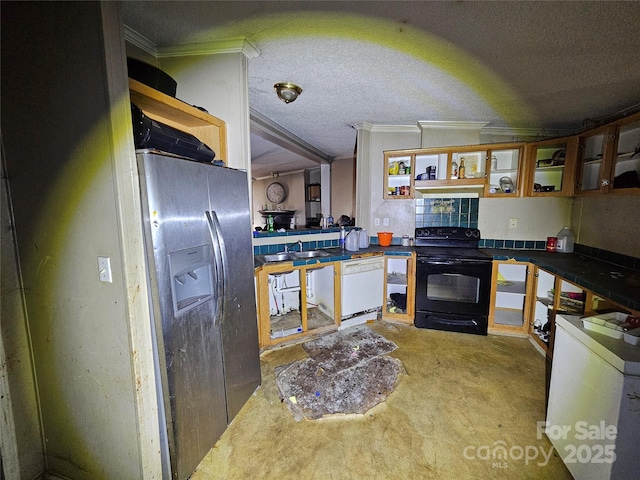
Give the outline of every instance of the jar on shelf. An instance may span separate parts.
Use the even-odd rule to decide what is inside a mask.
[[[454,160],[453,159],[451,166],[451,178],[453,179],[457,179],[458,177],[458,165],[456,161]]]

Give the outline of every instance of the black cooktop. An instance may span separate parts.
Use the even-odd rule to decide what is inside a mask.
[[[490,256],[478,249],[479,242],[481,237],[479,230],[475,228],[457,227],[443,227],[426,227],[416,228],[415,233],[415,240],[416,252],[419,257],[428,257],[433,260],[437,258],[444,259],[450,259],[491,260]]]

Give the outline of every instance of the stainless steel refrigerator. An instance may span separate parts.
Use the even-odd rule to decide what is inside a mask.
[[[161,418],[161,432],[164,478],[187,479],[261,382],[254,285],[252,235],[246,172],[191,161],[172,156],[141,151],[137,155],[151,297],[152,325],[156,342],[156,370],[160,381],[157,385]]]

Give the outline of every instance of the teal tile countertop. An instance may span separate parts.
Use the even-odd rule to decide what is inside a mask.
[[[298,259],[291,262],[296,266],[341,261],[365,256],[378,255],[392,255],[409,256],[416,250],[412,247],[403,247],[399,245],[392,245],[387,247],[383,247],[379,245],[370,245],[369,247],[355,251],[350,251],[336,247],[317,249],[330,254],[326,257],[318,257],[307,259]],[[261,254],[254,256],[254,267],[258,267],[272,263],[266,263],[261,260]]]
[[[640,311],[640,272],[583,255],[577,254],[550,253],[545,251],[533,250],[485,249],[482,250],[493,256],[494,260],[505,260],[512,259],[524,262],[530,262],[547,271],[561,277],[595,293],[618,303],[632,310]]]

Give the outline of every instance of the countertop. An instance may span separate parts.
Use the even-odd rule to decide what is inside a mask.
[[[483,249],[496,260],[514,259],[518,261],[530,262],[547,271],[561,277],[595,293],[636,311],[640,310],[640,272],[579,254],[550,253],[545,251],[529,250]]]

